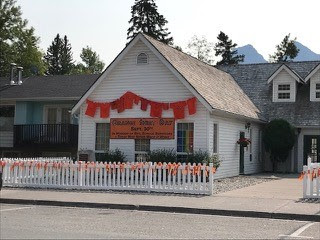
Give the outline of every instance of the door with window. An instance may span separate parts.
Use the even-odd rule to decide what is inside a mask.
[[[71,120],[71,115],[68,107],[47,107],[46,110],[45,123],[48,124],[69,124]]]
[[[53,106],[49,106],[45,108],[45,123],[48,124],[43,127],[42,132],[43,130],[42,136],[45,136],[47,139],[47,141],[53,141],[57,139],[62,142],[67,141],[69,133],[68,128],[69,130],[69,126],[65,124],[70,124],[71,120],[71,115],[68,107]]]
[[[305,135],[304,138],[304,157],[303,161],[305,166],[307,163],[307,158],[310,157],[312,162],[320,162],[320,135]]]

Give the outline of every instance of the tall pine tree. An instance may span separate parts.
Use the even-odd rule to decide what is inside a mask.
[[[62,42],[61,57],[61,74],[70,74],[71,71],[74,65],[71,45],[68,39],[67,40],[67,36],[64,36],[64,38]]]
[[[276,50],[277,50],[274,54],[269,56],[270,60],[270,62],[287,62],[289,59],[292,60],[297,56],[300,50],[296,47],[295,42],[296,38],[292,40],[292,38],[290,41],[290,33],[287,35],[286,35],[280,44],[276,46]]]
[[[44,57],[47,63],[48,67],[47,74],[52,75],[59,75],[70,74],[74,66],[72,54],[72,50],[71,45],[69,41],[65,35],[63,39],[61,39],[59,34],[57,34],[52,43],[47,49],[47,53]]]
[[[146,33],[148,35],[166,44],[173,45],[173,38],[169,35],[171,34],[165,26],[168,22],[164,17],[164,16],[158,13],[156,4],[155,4],[154,0],[135,0],[134,4],[131,8],[131,14],[132,16],[129,22],[131,25],[127,31],[127,39],[130,40],[136,36],[140,32]]]
[[[215,56],[221,56],[222,58],[218,63],[217,61],[217,65],[224,65],[237,64],[244,61],[244,55],[237,55],[237,50],[235,50],[237,44],[232,42],[232,41],[226,34],[221,31],[220,32],[217,38],[219,40],[218,41],[215,45]]]
[[[52,43],[48,48],[47,50],[47,54],[44,57],[48,65],[47,74],[52,75],[56,75],[61,74],[62,70],[61,69],[61,59],[60,55],[62,44],[62,42],[59,34],[57,34]]]

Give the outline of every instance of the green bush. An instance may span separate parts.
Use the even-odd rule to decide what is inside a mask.
[[[208,164],[212,162],[214,167],[217,168],[220,166],[220,160],[218,155],[211,155],[209,152],[205,151],[199,150],[192,153],[188,154],[184,156],[183,160],[179,160],[179,162],[192,164],[194,163],[198,164],[198,163],[210,165]],[[178,162],[176,151],[173,149],[157,149],[149,152],[147,157],[148,161],[153,162],[160,162],[164,163],[164,162],[168,163],[169,162],[173,163],[174,162]]]
[[[204,151],[200,149],[200,150],[194,152],[187,155],[186,162],[186,163],[190,163],[192,164],[194,163],[199,164],[197,163],[205,164],[209,165],[209,163],[213,163],[213,166],[217,169],[220,165],[221,162],[218,155],[213,155],[208,152],[209,151]]]
[[[165,163],[171,162],[175,162],[177,161],[177,157],[176,153],[174,149],[157,149],[149,152],[147,157],[148,161],[153,162],[167,162]]]
[[[103,153],[96,153],[96,161],[103,162],[121,162],[119,163],[125,162],[125,158],[126,158],[124,154],[121,150],[117,148],[118,149],[112,150],[107,151],[109,152]]]
[[[276,171],[277,166],[277,162],[285,162],[288,157],[290,151],[294,145],[295,135],[293,127],[286,120],[280,119],[276,119],[269,122],[266,126],[264,130],[263,139],[266,150],[270,153],[271,160],[273,163],[273,170]]]

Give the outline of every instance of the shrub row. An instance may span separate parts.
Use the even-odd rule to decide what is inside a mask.
[[[184,155],[177,155],[175,149],[157,149],[151,151],[147,153],[146,157],[146,161],[154,162],[169,163],[179,162],[192,163],[190,164],[196,163],[207,164],[212,163],[215,168],[219,167],[221,162],[218,155],[213,155],[206,151],[200,150]],[[105,153],[96,154],[96,161],[106,162],[104,161],[113,162],[126,162],[126,157],[123,152],[118,149],[115,150],[111,150]]]

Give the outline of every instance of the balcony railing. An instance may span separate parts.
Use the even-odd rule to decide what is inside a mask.
[[[39,147],[59,147],[57,146],[66,147],[76,147],[78,142],[78,125],[68,124],[33,124],[31,125],[14,125],[14,147],[26,147],[30,146]]]

